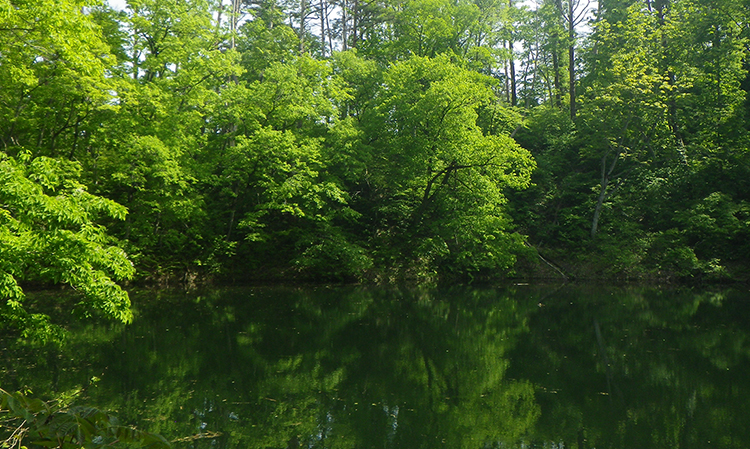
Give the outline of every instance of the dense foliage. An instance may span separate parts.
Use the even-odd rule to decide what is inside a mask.
[[[601,0],[594,10],[578,0],[538,0],[537,4],[462,0],[354,1],[131,0],[119,8],[93,0],[0,0],[0,141],[2,152],[0,278],[5,314],[23,320],[18,281],[64,282],[80,290],[90,303],[122,320],[127,299],[112,281],[135,275],[143,279],[183,278],[369,280],[499,277],[520,269],[526,274],[706,278],[737,276],[750,257],[750,222],[748,146],[748,9],[745,0]]]

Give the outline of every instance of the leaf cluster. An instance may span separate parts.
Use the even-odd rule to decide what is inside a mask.
[[[63,449],[84,448],[89,449],[109,447],[133,447],[157,449],[169,449],[172,445],[160,435],[146,432],[120,424],[115,416],[95,408],[80,406],[69,406],[55,402],[45,402],[40,399],[31,397],[22,392],[10,393],[0,389],[0,428],[4,438],[0,443],[0,447],[9,449],[24,448],[28,445]]]

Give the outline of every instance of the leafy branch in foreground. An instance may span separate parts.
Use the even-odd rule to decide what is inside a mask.
[[[58,449],[116,447],[126,446],[154,449],[170,448],[171,444],[160,435],[146,432],[127,426],[120,425],[115,417],[96,408],[80,406],[66,407],[36,398],[30,398],[21,392],[9,393],[0,388],[0,449],[26,448],[25,443]]]
[[[135,270],[123,250],[117,246],[98,222],[103,219],[125,219],[126,208],[113,201],[88,193],[85,187],[76,180],[81,169],[77,163],[44,157],[32,158],[29,153],[23,152],[16,158],[0,154],[0,301],[0,327],[10,326],[20,330],[27,336],[33,334],[44,339],[54,338],[54,329],[45,315],[31,313],[21,304],[25,296],[18,282],[36,282],[68,285],[80,294],[83,304],[119,321],[128,322],[132,316],[128,294],[114,281],[131,278]]]

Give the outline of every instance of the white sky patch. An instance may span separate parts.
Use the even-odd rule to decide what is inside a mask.
[[[121,11],[125,9],[127,5],[127,4],[126,0],[107,0],[107,2],[113,9],[117,11]]]

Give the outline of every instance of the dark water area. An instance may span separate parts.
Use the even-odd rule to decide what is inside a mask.
[[[747,290],[705,290],[640,287],[514,285],[501,287],[457,287],[448,289],[347,287],[226,289],[197,294],[143,293],[133,294],[137,315],[132,325],[97,324],[74,328],[64,349],[34,348],[3,341],[0,386],[7,390],[29,388],[38,396],[78,395],[76,401],[116,412],[120,420],[163,435],[178,447],[211,448],[684,448],[750,448],[750,296]]]

